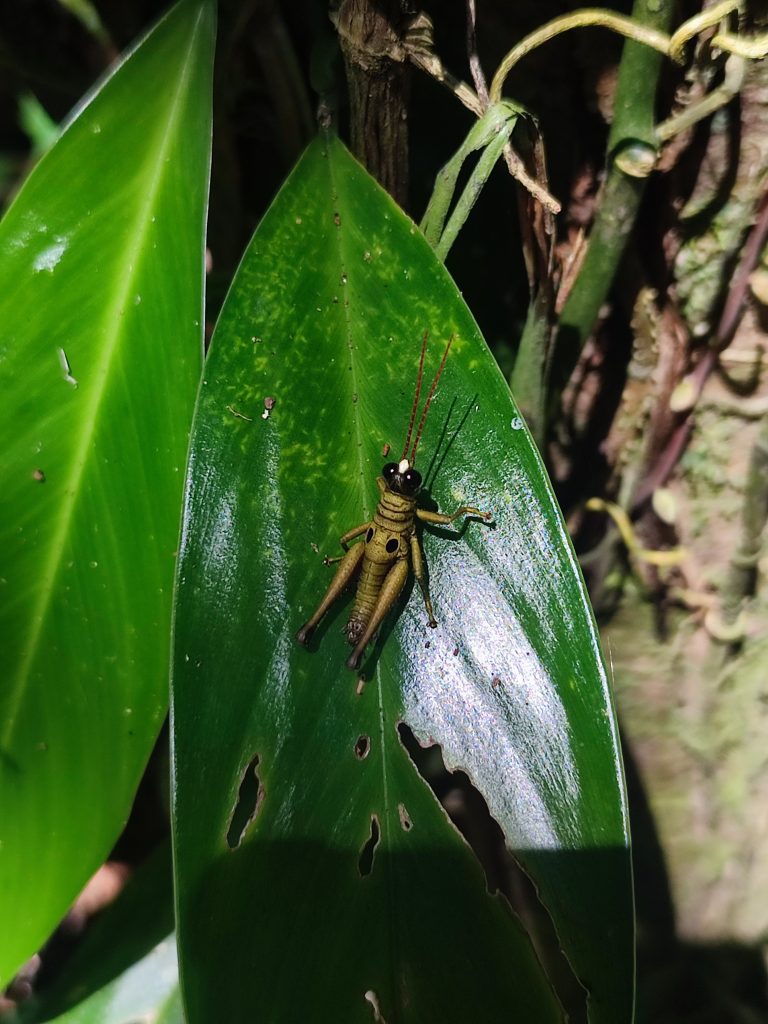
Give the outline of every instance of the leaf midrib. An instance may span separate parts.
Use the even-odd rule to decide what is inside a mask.
[[[379,723],[379,741],[381,745],[381,762],[383,805],[380,823],[380,844],[385,845],[392,840],[387,831],[392,825],[388,780],[387,748],[385,735],[386,719],[382,676],[380,662],[376,663],[376,688]],[[399,1009],[396,1005],[396,947],[398,933],[395,917],[396,899],[394,878],[391,858],[385,857],[383,862],[386,875],[387,903],[388,948],[392,953],[387,969],[393,1012],[399,1018]],[[365,486],[367,468],[364,459],[363,433],[361,421],[360,400],[352,402],[352,414],[355,431],[355,446],[361,489],[362,506],[365,518],[372,518],[373,510],[368,503],[368,493]],[[349,306],[346,302],[342,306],[345,325],[346,342],[349,347],[353,392],[360,397],[355,348],[353,344]],[[334,158],[339,149],[335,138],[329,136],[327,140],[329,176],[333,195],[343,196],[344,190],[337,187],[334,171]],[[343,220],[335,234],[341,272],[349,275],[349,268],[343,252],[342,235],[347,220],[346,211]],[[347,159],[352,159],[345,153],[341,154]]]

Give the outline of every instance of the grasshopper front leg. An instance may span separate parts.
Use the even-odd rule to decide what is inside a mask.
[[[370,521],[367,521],[359,525],[343,534],[340,539],[340,544],[346,552],[348,549],[348,542],[362,535],[371,525]]]
[[[410,542],[412,563],[415,577],[421,589],[426,609],[429,619],[428,625],[434,629],[437,625],[435,618],[429,591],[425,560],[418,537],[414,533],[411,538]]]
[[[469,515],[478,517],[487,521],[492,518],[491,513],[485,512],[469,506],[462,506],[451,515],[447,515],[439,512],[433,512],[419,508],[416,509],[416,514],[419,519],[425,522],[438,525],[446,525],[453,522],[462,515],[466,516]]]
[[[340,544],[345,553],[349,551],[348,542],[365,533],[372,523],[366,522],[348,531],[340,537]],[[327,556],[323,559],[324,565],[329,565],[341,562],[345,556],[331,557]]]
[[[298,643],[306,645],[320,620],[331,605],[340,595],[359,568],[365,551],[365,544],[357,544],[350,549],[342,556],[340,564],[326,593],[316,611],[297,633],[296,638]],[[361,530],[366,528],[368,523]]]
[[[435,618],[430,596],[424,556],[417,536],[414,534],[411,539],[411,551],[414,573],[421,589],[428,617],[428,625],[433,628],[437,627],[437,622]],[[491,514],[468,506],[463,506],[451,515],[416,508],[416,516],[423,521],[434,524],[445,525],[450,524],[462,515],[471,515],[479,517],[487,521],[491,519]]]

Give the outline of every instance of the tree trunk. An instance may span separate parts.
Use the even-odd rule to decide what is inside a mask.
[[[408,188],[408,157],[407,102],[409,69],[402,43],[408,16],[405,4],[399,0],[343,0],[338,12],[337,26],[345,61],[350,101],[350,130],[352,149],[357,158],[401,206],[406,205]]]

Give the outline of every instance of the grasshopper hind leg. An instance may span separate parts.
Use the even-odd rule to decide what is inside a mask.
[[[407,580],[410,569],[407,559],[402,559],[395,562],[385,578],[376,604],[363,633],[359,638],[353,651],[346,662],[348,668],[354,671],[358,668],[366,647],[378,629],[387,614],[396,602]]]
[[[338,568],[326,593],[315,612],[300,629],[296,635],[297,642],[302,645],[308,644],[316,627],[326,612],[343,591],[359,569],[365,550],[365,545],[361,543],[350,548],[342,558]]]

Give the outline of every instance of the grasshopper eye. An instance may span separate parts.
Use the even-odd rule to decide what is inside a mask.
[[[418,471],[414,469],[408,469],[403,477],[403,489],[406,494],[415,495],[421,486],[422,478]]]
[[[383,467],[382,474],[387,482],[391,481],[397,472],[398,468],[397,464],[392,462],[387,464]]]

